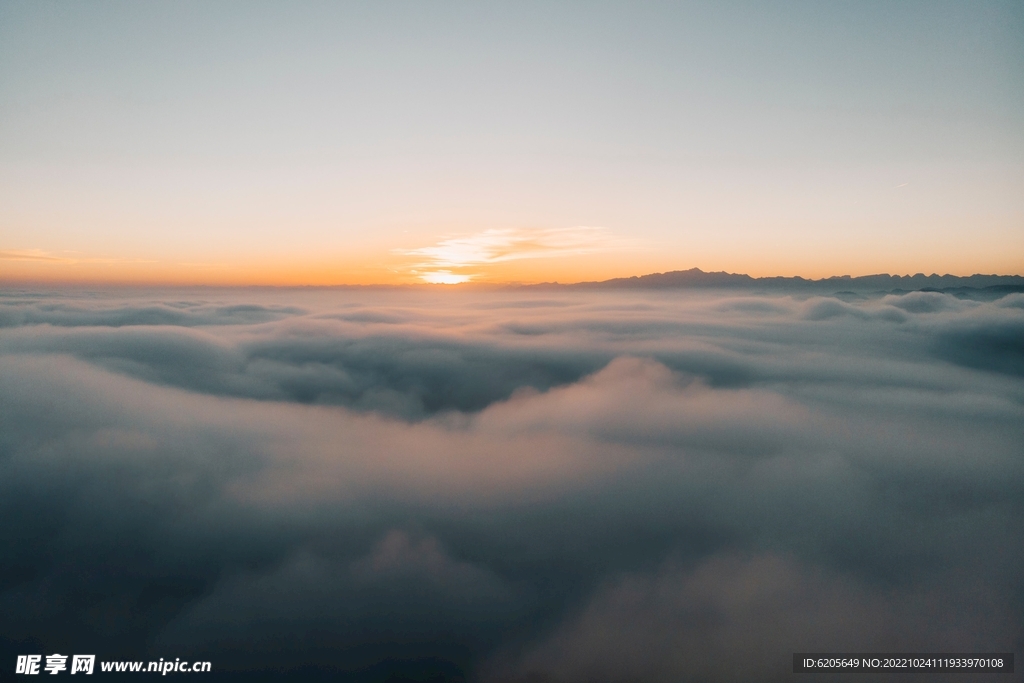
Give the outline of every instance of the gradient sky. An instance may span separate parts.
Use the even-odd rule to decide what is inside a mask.
[[[695,267],[761,275],[905,273],[1024,273],[1024,5],[1018,2],[684,3],[229,3],[3,2],[0,6],[0,281],[33,280],[304,284],[597,279]]]

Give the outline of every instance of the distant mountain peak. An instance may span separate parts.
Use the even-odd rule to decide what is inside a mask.
[[[925,274],[903,275],[877,274],[864,276],[838,275],[816,280],[795,276],[752,277],[748,275],[720,271],[708,272],[695,267],[689,269],[606,280],[571,284],[544,283],[530,287],[546,287],[648,289],[703,288],[738,288],[804,290],[830,289],[840,284],[845,290],[876,291],[935,289],[937,290],[953,288],[1024,287],[1024,276],[978,274],[967,276]]]

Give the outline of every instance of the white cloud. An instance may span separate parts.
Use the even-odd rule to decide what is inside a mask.
[[[446,238],[431,246],[407,250],[396,250],[400,254],[421,259],[410,266],[410,271],[428,283],[452,284],[467,281],[479,276],[479,272],[454,273],[454,270],[469,270],[514,260],[545,258],[593,253],[627,245],[624,240],[614,238],[606,228],[580,226],[569,228],[541,229],[490,229],[470,235]]]

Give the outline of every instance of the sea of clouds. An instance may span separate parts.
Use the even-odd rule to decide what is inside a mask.
[[[216,672],[331,680],[462,680],[487,683],[790,680],[794,651],[1024,652],[1024,293],[981,302],[937,292],[801,297],[761,292],[386,289],[29,291],[7,287],[0,299],[0,664],[12,671],[16,654],[95,653],[99,659],[210,659]]]

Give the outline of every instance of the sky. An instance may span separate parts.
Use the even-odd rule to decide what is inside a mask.
[[[1024,274],[1024,10],[1019,2],[543,3],[0,2],[0,281],[183,284],[335,284],[581,281],[693,268],[810,277],[880,273]]]
[[[919,279],[828,280],[810,285],[729,278],[729,289],[655,285],[718,278],[653,278],[628,287],[504,287],[491,284],[589,281],[695,268],[770,276],[1024,274],[1024,12],[1021,2],[406,2],[0,2],[0,679],[26,654],[94,653],[99,661],[211,661],[210,683],[567,683],[791,681],[793,652],[1024,652],[1024,278],[953,283]]]
[[[936,292],[802,297],[768,291],[373,288],[68,288],[0,291],[0,671],[12,672],[17,654],[94,653],[98,660],[210,661],[209,681],[556,683],[791,681],[793,652],[1023,652],[1024,644],[1024,292],[974,293],[975,298]],[[881,673],[871,680],[919,681]],[[975,672],[942,680],[978,680]],[[801,681],[836,680],[802,673]]]

